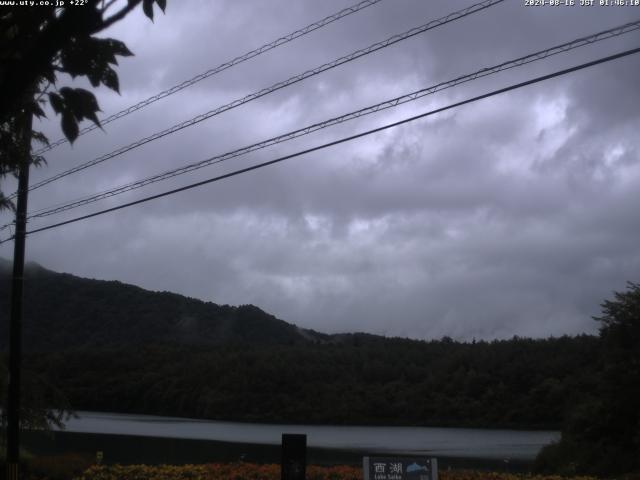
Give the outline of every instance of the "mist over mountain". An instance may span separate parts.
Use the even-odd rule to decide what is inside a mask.
[[[134,346],[149,344],[214,345],[241,343],[250,344],[280,344],[291,345],[322,340],[329,337],[309,330],[304,330],[281,320],[252,305],[233,306],[216,304],[168,292],[154,292],[116,281],[107,281],[81,278],[70,274],[53,272],[35,263],[28,263],[25,268],[23,342],[26,351],[57,351],[69,349],[81,349]],[[10,306],[11,263],[0,258],[0,340],[5,347],[8,336],[8,318]]]

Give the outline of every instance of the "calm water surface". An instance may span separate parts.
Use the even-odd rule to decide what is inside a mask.
[[[551,431],[526,431],[415,427],[335,426],[260,424],[214,421],[168,417],[90,412],[83,411],[66,423],[66,430],[70,432],[130,435],[219,441],[223,442],[280,445],[282,433],[306,433],[309,447],[337,450],[360,450],[372,453],[376,452],[491,459],[532,460],[543,446],[559,438],[559,433]]]

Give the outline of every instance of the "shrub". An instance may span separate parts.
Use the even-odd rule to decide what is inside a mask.
[[[26,469],[29,475],[33,478],[46,478],[49,480],[69,480],[75,476],[80,475],[91,466],[95,462],[93,456],[87,454],[69,453],[59,455],[43,456],[35,456],[29,461]]]

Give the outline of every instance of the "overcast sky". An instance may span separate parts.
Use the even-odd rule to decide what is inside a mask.
[[[119,280],[153,290],[166,290],[221,304],[254,304],[290,323],[328,333],[355,331],[416,338],[480,339],[594,333],[601,302],[630,281],[640,281],[640,87],[640,56],[636,55],[489,99],[214,184],[28,237],[26,258],[51,269],[91,278]],[[507,2],[417,36],[267,96],[31,193],[30,210],[47,207],[249,144],[542,49],[640,18],[640,7],[527,7],[522,0]],[[166,15],[157,14],[153,24],[137,11],[105,34],[125,41],[135,55],[120,62],[121,97],[102,88],[96,93],[105,116],[357,2],[344,0],[279,0],[259,1],[169,0]],[[326,62],[474,3],[470,1],[386,0],[213,77],[138,112],[47,153],[48,166],[32,172],[32,183]],[[540,75],[640,45],[640,33],[635,32],[432,95],[423,99],[95,204],[31,223],[33,229],[304,149]],[[38,126],[53,140],[60,137],[59,119],[53,117]],[[3,244],[0,256],[12,258],[12,244]],[[3,189],[11,191],[14,185],[5,179]]]

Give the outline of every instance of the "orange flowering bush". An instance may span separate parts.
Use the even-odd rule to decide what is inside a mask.
[[[224,479],[235,480],[280,480],[280,466],[272,464],[268,465],[264,465],[248,463],[236,463],[234,464],[215,464],[207,465],[209,475],[208,480],[220,480]]]
[[[164,465],[158,466],[136,465],[125,466],[119,465],[97,465],[91,467],[74,480],[149,480],[153,479],[162,480],[280,480],[280,465],[262,465],[246,463],[228,464],[191,465],[175,466]],[[308,466],[307,471],[307,480],[362,480],[361,468],[345,466],[322,467],[318,466]]]
[[[137,465],[123,466],[119,465],[101,466],[92,466],[74,480],[250,480],[280,480],[280,465],[262,465],[247,463],[229,464],[188,465],[176,466],[165,465],[157,466]],[[444,480],[568,480],[558,476],[536,476],[521,474],[514,474],[462,470],[439,472],[439,479]],[[363,480],[362,469],[358,467],[348,466],[334,466],[330,467],[308,466],[306,480]],[[570,480],[597,480],[592,477],[575,477]]]
[[[183,465],[179,466],[163,465],[158,466],[140,465],[94,465],[88,469],[80,476],[73,480],[149,480],[153,479],[164,480],[208,480],[212,478],[206,465]]]

